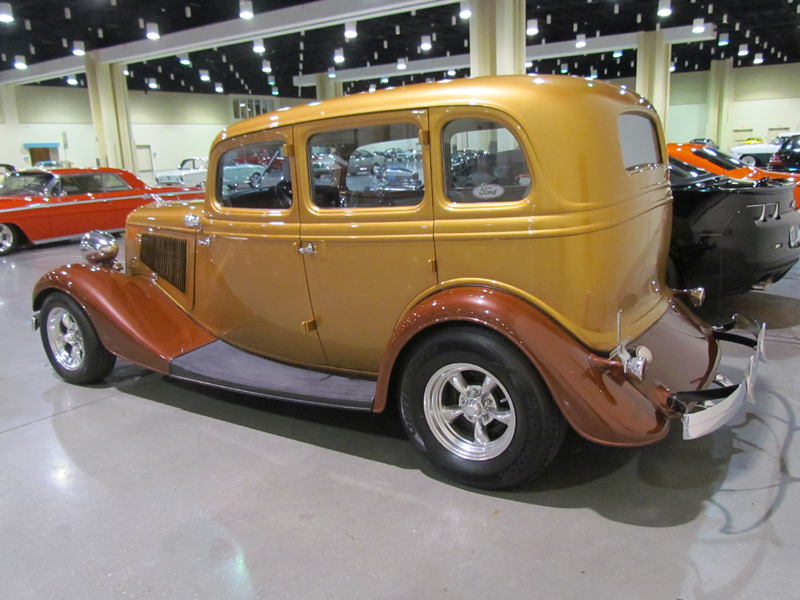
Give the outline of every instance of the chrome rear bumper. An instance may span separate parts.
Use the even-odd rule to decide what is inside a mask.
[[[678,392],[671,394],[667,400],[670,408],[682,414],[683,440],[695,439],[712,432],[724,425],[736,414],[747,397],[754,401],[753,394],[759,364],[766,361],[764,350],[765,325],[760,325],[748,317],[735,315],[731,323],[714,328],[715,339],[747,346],[754,350],[744,373],[744,380],[738,385],[732,384],[725,376],[717,375],[714,382],[718,387],[698,391]],[[739,329],[744,333],[733,333]]]

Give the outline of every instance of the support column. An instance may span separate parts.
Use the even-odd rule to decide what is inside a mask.
[[[327,76],[327,73],[316,73],[316,90],[317,100],[324,100],[333,98],[343,96],[343,83]]]
[[[86,56],[86,72],[93,124],[96,138],[99,165],[126,169],[137,173],[135,148],[131,131],[130,116],[128,106],[128,93],[126,80],[121,65],[104,63],[97,60],[95,53],[89,52]]]
[[[722,60],[715,60],[711,62],[711,68],[709,76],[707,94],[708,119],[706,127],[706,136],[714,140],[722,148],[729,148],[732,144],[733,133],[730,124],[730,112],[733,96],[734,77],[733,66],[733,58]]]
[[[670,80],[671,44],[663,41],[663,34],[661,30],[638,33],[638,42],[636,76],[636,92],[647,99],[658,112],[665,132],[667,128],[670,92]]]
[[[480,0],[471,3],[472,13],[470,20],[470,71],[472,77],[490,75],[525,74],[525,65],[526,37],[525,33],[526,17],[524,0]]]

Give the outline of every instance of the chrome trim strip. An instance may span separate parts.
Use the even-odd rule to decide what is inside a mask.
[[[66,236],[51,238],[43,239],[32,241],[33,244],[40,244],[77,239],[83,236],[87,232],[83,232]],[[111,229],[103,230],[109,233],[118,233],[126,231],[123,227],[118,229]]]

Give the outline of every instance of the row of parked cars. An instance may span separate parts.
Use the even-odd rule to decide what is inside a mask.
[[[197,202],[156,201],[132,212],[127,219],[125,265],[117,261],[116,239],[98,231],[82,240],[88,263],[67,265],[43,275],[33,291],[34,318],[51,366],[66,381],[83,385],[106,377],[118,356],[171,377],[287,401],[378,412],[394,405],[413,445],[440,473],[465,484],[494,490],[522,484],[539,474],[558,453],[568,429],[595,443],[638,447],[662,440],[676,421],[688,440],[723,427],[751,393],[763,347],[764,328],[741,316],[711,328],[688,308],[703,301],[704,291],[687,287],[704,278],[714,294],[734,291],[718,283],[721,269],[756,271],[769,264],[773,281],[800,256],[793,181],[768,178],[743,183],[670,158],[658,116],[644,98],[608,83],[562,76],[506,76],[416,85],[294,107],[234,124],[219,135],[211,149],[205,191]],[[386,165],[379,177],[354,176],[344,167],[319,175],[313,159],[323,153],[339,157],[347,165],[354,154],[417,144],[423,149],[414,168]],[[748,347],[752,357],[738,382],[717,373],[723,343]],[[737,291],[768,283],[759,275],[736,283]],[[58,204],[60,193],[30,200],[36,205]],[[242,165],[261,167],[260,177],[241,177]],[[771,249],[752,249],[768,238]],[[690,270],[704,263],[707,273]]]

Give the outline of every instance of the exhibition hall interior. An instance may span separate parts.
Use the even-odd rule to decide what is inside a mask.
[[[13,0],[0,3],[0,539],[2,596],[19,600],[100,598],[414,598],[785,600],[797,598],[800,515],[798,422],[800,367],[800,0]]]

